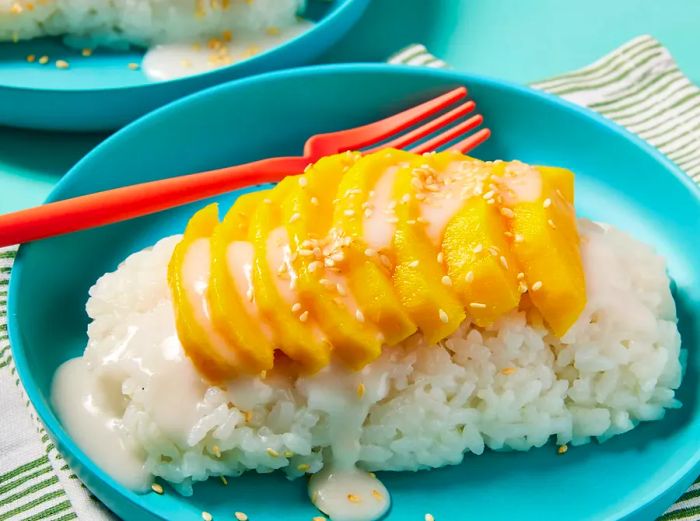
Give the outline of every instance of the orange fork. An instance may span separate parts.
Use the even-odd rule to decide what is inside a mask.
[[[406,149],[418,154],[437,150],[444,145],[462,138],[447,148],[467,153],[490,137],[489,129],[483,128],[465,137],[468,132],[483,124],[483,116],[475,115],[450,127],[455,122],[475,109],[476,104],[469,100],[434,118],[430,118],[466,97],[467,89],[461,86],[433,99],[381,120],[350,129],[313,136],[306,141],[303,156],[272,158],[215,170],[122,187],[64,200],[0,216],[0,247],[31,241],[117,222],[153,213],[252,185],[279,181],[284,177],[302,172],[308,164],[315,162],[324,156],[351,150],[359,150],[366,153],[389,147]],[[422,143],[409,147],[424,138]],[[407,130],[420,123],[418,128]]]

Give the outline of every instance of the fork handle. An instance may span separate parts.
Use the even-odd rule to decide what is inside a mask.
[[[262,160],[250,163],[210,171],[127,186],[68,199],[0,216],[0,247],[17,244],[100,226],[153,213],[252,185],[278,181],[286,176],[301,173],[311,160],[303,157],[283,157]]]

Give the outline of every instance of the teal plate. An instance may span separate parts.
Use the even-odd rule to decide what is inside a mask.
[[[416,473],[383,473],[381,477],[394,497],[388,520],[420,520],[427,511],[440,521],[464,519],[506,521],[653,519],[682,494],[700,472],[700,402],[699,398],[700,250],[697,232],[700,227],[700,193],[687,177],[657,152],[617,126],[592,113],[548,95],[495,80],[457,73],[380,65],[343,65],[300,69],[268,74],[213,88],[162,108],[115,134],[82,160],[58,185],[48,200],[57,200],[99,190],[273,156],[299,153],[307,135],[347,127],[376,119],[458,85],[467,85],[494,134],[478,151],[478,156],[568,166],[577,172],[577,205],[580,215],[611,222],[653,245],[667,258],[679,315],[684,347],[688,350],[687,373],[678,396],[685,406],[667,413],[663,421],[642,424],[635,430],[606,442],[572,449],[560,457],[552,445],[525,453],[486,452],[483,456],[467,456],[461,465]],[[59,363],[82,353],[86,340],[87,317],[84,310],[88,289],[102,273],[114,270],[123,258],[169,234],[181,232],[189,216],[207,202],[202,202],[133,221],[26,245],[20,249],[11,278],[9,301],[11,342],[18,372],[35,407],[64,456],[87,486],[114,511],[127,520],[197,520],[204,509],[219,519],[230,519],[234,511],[245,511],[254,521],[307,521],[317,513],[307,500],[304,480],[289,482],[278,474],[240,477],[224,489],[217,479],[195,486],[195,496],[186,499],[174,493],[138,495],[123,488],[91,462],[63,429],[50,404],[50,382]],[[226,208],[236,194],[214,198]]]
[[[0,125],[67,131],[100,131],[118,128],[151,110],[175,99],[202,89],[230,80],[277,69],[282,69],[309,63],[339,40],[361,16],[371,0],[308,0],[303,17],[316,22],[313,27],[282,44],[249,59],[203,73],[166,81],[151,80],[140,70],[131,70],[128,64],[141,62],[144,52],[139,49],[120,51],[98,49],[90,57],[83,57],[79,49],[72,49],[64,45],[59,38],[47,38],[11,43],[0,43]],[[50,56],[51,61],[46,65],[26,62],[29,54]],[[53,64],[58,58],[70,62],[70,69],[58,69]]]

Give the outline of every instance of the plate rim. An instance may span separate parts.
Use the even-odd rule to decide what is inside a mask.
[[[316,65],[265,73],[227,82],[192,94],[162,106],[130,123],[101,142],[72,167],[56,184],[44,203],[60,200],[73,178],[105,148],[110,147],[113,140],[119,140],[125,135],[139,130],[164,114],[180,110],[180,106],[189,104],[218,93],[248,85],[289,78],[341,74],[387,73],[422,75],[437,78],[450,79],[463,84],[476,83],[492,88],[510,90],[523,95],[539,98],[546,103],[576,113],[578,117],[591,119],[609,131],[620,135],[654,158],[669,174],[687,190],[695,202],[700,206],[700,186],[696,185],[688,175],[659,151],[625,128],[593,111],[551,94],[528,87],[492,77],[451,70],[378,63],[349,63],[345,64]],[[23,244],[17,252],[8,287],[7,313],[8,333],[11,350],[18,376],[39,417],[52,437],[57,438],[67,450],[73,460],[88,468],[93,476],[111,489],[122,488],[114,479],[94,464],[63,428],[48,404],[44,402],[31,375],[17,318],[17,288],[23,272],[23,258],[27,249]],[[665,480],[656,484],[651,490],[634,501],[625,509],[621,509],[608,519],[622,520],[653,506],[664,498],[675,487],[686,481],[690,484],[700,472],[700,445],[694,455]],[[138,508],[146,509],[155,516],[162,516],[136,500],[134,492],[124,489],[126,493],[118,492],[120,497]],[[30,386],[23,385],[26,380]]]

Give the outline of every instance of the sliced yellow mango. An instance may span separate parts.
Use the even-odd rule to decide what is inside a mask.
[[[255,254],[252,273],[255,300],[262,317],[273,329],[276,343],[285,355],[298,364],[301,371],[310,375],[328,364],[330,360],[330,344],[315,333],[308,311],[289,301],[289,294],[296,296],[296,291],[288,270],[279,270],[280,266],[270,266],[270,256],[276,256],[285,261],[288,266],[292,258],[287,231],[284,224],[281,205],[293,189],[299,186],[298,177],[288,177],[276,186],[256,209],[252,217],[249,229],[249,236],[254,248]],[[285,295],[281,295],[278,283],[285,285]]]
[[[446,274],[442,265],[437,259],[438,252],[426,234],[423,226],[418,220],[420,213],[419,204],[415,197],[413,179],[413,168],[409,166],[398,170],[394,186],[394,200],[398,202],[394,212],[397,220],[393,243],[396,264],[393,274],[393,283],[402,305],[412,319],[422,331],[427,343],[435,343],[453,333],[465,318],[464,309],[451,287],[445,283],[443,278]]]
[[[176,326],[179,338],[185,352],[202,375],[211,381],[216,382],[235,375],[240,362],[235,353],[226,349],[201,321],[201,310],[196,309],[201,299],[189,286],[185,273],[188,256],[193,245],[202,246],[201,240],[206,242],[218,223],[218,205],[212,204],[200,210],[190,219],[182,239],[176,246],[168,266],[168,282],[171,290],[175,312]]]
[[[543,179],[554,187],[556,192],[557,188],[563,197],[572,204],[574,203],[574,175],[572,171],[564,168],[547,166],[535,166],[534,168],[539,171]]]
[[[502,315],[518,307],[520,296],[517,263],[505,234],[507,229],[498,208],[495,204],[490,204],[482,197],[472,197],[466,200],[461,210],[450,220],[444,233],[442,247],[450,278],[455,291],[460,297],[469,314],[477,325],[486,326],[491,324]]]
[[[575,212],[570,200],[573,196],[573,187],[562,180],[562,176],[552,176],[552,169],[540,176],[541,190],[537,197],[529,200],[520,200],[513,203],[506,202],[503,211],[510,220],[510,225],[514,238],[512,247],[528,286],[529,297],[555,335],[562,336],[577,319],[586,303],[585,281],[580,249]],[[508,166],[504,173],[508,176]]]
[[[340,154],[322,159],[300,178],[283,203],[282,214],[292,244],[300,253],[293,262],[298,278],[297,288],[303,309],[307,309],[333,346],[333,352],[351,368],[358,370],[381,355],[381,343],[377,328],[365,319],[363,302],[349,289],[346,276],[352,272],[347,259],[348,245],[340,238],[328,235],[333,213],[332,199],[327,195],[336,193],[337,187],[345,171],[355,162],[359,155]]]
[[[254,247],[248,242],[248,230],[251,217],[257,207],[268,194],[268,190],[245,194],[238,198],[223,220],[214,230],[211,236],[211,269],[208,293],[212,323],[217,330],[239,354],[241,361],[240,373],[255,374],[273,368],[274,356],[274,347],[262,330],[259,318],[251,315],[243,299],[252,298],[247,287],[239,287],[231,271],[230,250],[232,243],[237,242],[236,246],[252,253]]]

